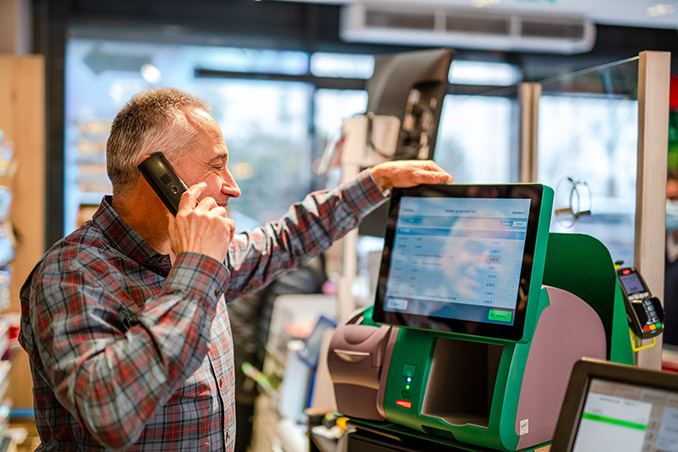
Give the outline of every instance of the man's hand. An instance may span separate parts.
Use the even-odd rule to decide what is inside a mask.
[[[442,169],[434,162],[430,160],[410,160],[406,161],[397,161],[387,162],[376,165],[370,169],[370,174],[382,192],[394,187],[412,187],[421,184],[450,184],[454,182],[452,176]]]
[[[193,252],[207,255],[221,262],[225,260],[228,247],[233,237],[236,222],[229,218],[226,209],[217,205],[216,201],[210,197],[206,197],[197,203],[197,199],[207,186],[204,182],[192,186],[182,195],[176,218],[170,215],[169,224],[169,232],[171,248],[174,254],[178,255],[183,252]]]

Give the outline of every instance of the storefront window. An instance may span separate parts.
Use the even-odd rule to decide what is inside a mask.
[[[358,78],[367,79],[372,75],[374,68],[374,57],[367,55],[339,54],[334,53],[316,52],[311,56],[310,65],[310,73],[318,77]]]
[[[135,93],[156,86],[170,86],[186,90],[206,100],[213,108],[212,114],[221,127],[231,154],[231,167],[243,191],[242,197],[232,203],[233,209],[244,215],[243,220],[252,225],[280,216],[292,202],[300,200],[310,189],[311,145],[309,133],[312,87],[308,83],[196,77],[196,69],[207,68],[239,72],[255,72],[301,74],[308,72],[308,55],[302,52],[273,51],[182,45],[167,45],[74,39],[68,43],[66,63],[65,232],[69,232],[89,217],[103,195],[111,192],[105,169],[105,144],[113,117]]]
[[[65,184],[64,229],[66,234],[90,217],[103,195],[112,193],[105,169],[105,144],[113,117],[135,93],[157,86],[170,86],[186,90],[207,101],[213,108],[212,114],[222,129],[231,156],[230,167],[242,189],[242,197],[231,203],[233,214],[239,216],[242,229],[276,218],[311,190],[321,186],[324,180],[313,178],[313,163],[320,158],[326,145],[340,131],[342,119],[365,112],[368,94],[361,89],[327,88],[327,81],[319,88],[313,84],[313,77],[328,79],[368,79],[375,65],[373,56],[208,46],[148,43],[74,38],[68,42],[66,56],[65,123]],[[518,162],[511,157],[511,101],[500,97],[447,95],[442,113],[435,159],[460,182],[476,183],[514,181]],[[511,68],[495,67],[490,71],[480,63],[456,62],[458,80],[472,79],[489,81],[482,77],[490,72],[511,78]]]
[[[454,60],[450,70],[450,83],[458,84],[475,85],[512,86],[520,82],[520,72],[517,66],[506,63],[476,61]]]
[[[514,101],[506,97],[492,96],[468,96],[448,95],[444,102],[434,159],[439,165],[453,175],[456,183],[503,183],[518,182],[518,161],[516,148],[512,145],[513,139],[512,126]]]

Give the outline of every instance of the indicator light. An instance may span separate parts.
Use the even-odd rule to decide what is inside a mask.
[[[412,402],[403,400],[398,400],[397,399],[396,404],[405,408],[411,408],[412,404]]]

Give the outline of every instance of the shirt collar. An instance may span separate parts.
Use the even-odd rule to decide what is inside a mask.
[[[92,221],[101,229],[102,233],[114,248],[118,250],[126,256],[138,263],[147,267],[159,273],[167,275],[171,266],[169,255],[160,254],[155,250],[135,231],[128,225],[124,221],[112,207],[112,196],[108,195],[103,198],[99,207],[92,217]]]

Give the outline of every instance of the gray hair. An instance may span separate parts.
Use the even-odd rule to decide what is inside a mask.
[[[137,166],[145,155],[161,151],[170,162],[176,162],[182,152],[194,146],[199,132],[186,118],[186,114],[196,109],[202,109],[207,111],[211,109],[207,103],[185,92],[171,88],[155,88],[140,93],[134,96],[118,114],[112,124],[110,135],[107,142],[106,153],[107,172],[113,186],[114,194],[123,193],[135,186],[139,174]]]

